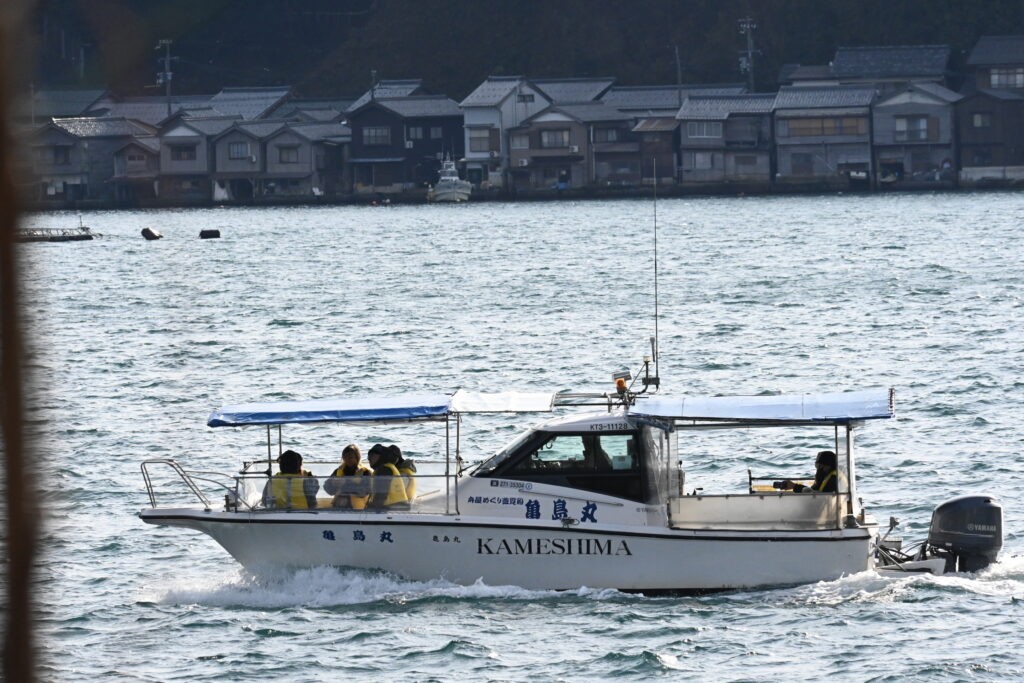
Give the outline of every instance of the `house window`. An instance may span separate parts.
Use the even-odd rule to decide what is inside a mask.
[[[793,175],[802,176],[813,175],[813,158],[812,154],[806,153],[793,153],[791,156],[791,171]]]
[[[438,139],[442,138],[442,127],[438,126],[430,127],[430,139]]]
[[[900,142],[928,140],[928,116],[897,116],[895,120],[895,141]]]
[[[756,156],[752,155],[736,155],[735,158],[735,164],[738,166],[752,166],[756,165],[757,161]]]
[[[524,93],[517,96],[517,101],[521,103],[533,103],[535,98],[533,94]]]
[[[279,163],[285,164],[298,163],[298,146],[278,146],[279,156]]]
[[[145,162],[145,156],[140,154],[130,154],[130,152],[127,156],[127,161],[132,162]]]
[[[516,134],[511,137],[510,144],[512,149],[530,149],[530,142],[528,134]]]
[[[687,123],[687,136],[691,138],[722,138],[722,123],[718,121],[692,121]]]
[[[249,142],[245,141],[241,141],[239,142],[231,142],[228,146],[228,155],[229,159],[234,160],[247,159],[250,155],[250,151]]]
[[[564,148],[569,146],[569,130],[564,129],[560,130],[541,130],[540,144],[541,148]]]
[[[599,128],[594,130],[594,136],[595,142],[615,142],[619,140],[619,130],[614,128]]]
[[[711,152],[693,152],[693,170],[709,170],[714,168],[714,154]]]
[[[972,126],[975,128],[991,128],[992,124],[992,114],[985,112],[977,112],[972,115]]]
[[[469,130],[469,147],[471,152],[486,152],[490,151],[490,129],[484,128],[475,128]]]
[[[424,135],[424,126],[408,126],[408,139],[413,140],[419,140],[423,139]]]
[[[386,126],[372,127],[363,127],[363,145],[387,145],[391,144],[391,128]]]
[[[70,146],[56,146],[52,148],[53,150],[53,165],[66,165],[70,164]]]
[[[1016,67],[1014,68],[992,68],[990,72],[990,87],[995,88],[1024,88],[1024,67]]]
[[[787,135],[791,137],[849,135],[862,135],[867,133],[867,119],[863,117],[829,117],[827,118],[810,118],[790,119],[780,131],[780,135]]]
[[[170,145],[171,155],[171,160],[176,161],[194,161],[196,158],[196,145]]]

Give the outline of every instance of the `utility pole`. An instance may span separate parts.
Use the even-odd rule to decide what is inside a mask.
[[[158,74],[158,84],[164,84],[166,97],[167,111],[167,116],[170,117],[172,113],[171,96],[171,87],[172,73],[170,69],[171,56],[170,53],[170,47],[173,41],[169,39],[160,39],[154,49],[159,51],[162,46],[165,50],[164,59],[163,57],[164,66],[163,71]]]
[[[747,16],[739,20],[739,27],[740,33],[746,35],[746,47],[745,54],[741,53],[740,62],[740,68],[741,72],[746,72],[748,79],[748,91],[754,92],[754,56],[755,52],[753,44],[753,32],[757,29],[757,25],[751,17]]]

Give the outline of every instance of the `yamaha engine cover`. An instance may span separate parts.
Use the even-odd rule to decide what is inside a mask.
[[[1002,508],[992,496],[963,496],[946,501],[934,509],[932,516],[927,543],[941,555],[947,557],[947,571],[973,572],[983,569],[995,561],[1002,546]]]

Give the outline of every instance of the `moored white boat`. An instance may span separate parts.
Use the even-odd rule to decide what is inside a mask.
[[[801,583],[832,579],[876,567],[877,522],[861,507],[856,488],[854,434],[866,421],[893,418],[893,392],[885,390],[821,395],[685,398],[653,397],[622,390],[609,394],[481,394],[464,392],[371,399],[342,399],[226,406],[210,415],[209,427],[266,425],[269,450],[271,425],[333,421],[350,425],[434,421],[443,424],[447,435],[444,471],[416,475],[420,494],[407,509],[336,509],[323,497],[313,510],[267,508],[261,494],[268,479],[271,454],[249,464],[236,476],[223,475],[225,505],[216,507],[202,489],[209,473],[189,473],[170,460],[147,461],[142,466],[153,507],[139,513],[145,522],[191,528],[209,534],[242,564],[250,568],[336,566],[386,570],[413,580],[445,579],[458,583],[512,584],[536,589],[568,589],[584,586],[648,592],[693,592]],[[687,495],[685,463],[692,458],[688,443],[740,431],[753,439],[772,430],[821,429],[821,442],[838,454],[838,485],[835,492],[791,493],[756,484],[752,475],[741,492],[711,494],[695,489]],[[474,413],[567,412],[540,423],[471,471],[462,471],[461,420]],[[198,507],[159,508],[148,470],[159,463],[172,467],[203,504]],[[922,556],[902,563],[898,571],[941,571],[940,564]],[[386,491],[388,477],[372,477],[372,483]]]
[[[437,202],[463,202],[469,200],[472,190],[472,184],[468,181],[459,178],[455,162],[449,159],[442,161],[442,165],[437,183],[429,189],[427,195],[428,201]]]

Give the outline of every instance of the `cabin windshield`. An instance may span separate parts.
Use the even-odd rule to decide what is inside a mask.
[[[514,453],[517,453],[523,443],[530,440],[535,434],[535,430],[529,430],[518,435],[495,455],[481,463],[469,473],[472,476],[478,476],[483,477],[490,476],[494,471],[498,467]]]

